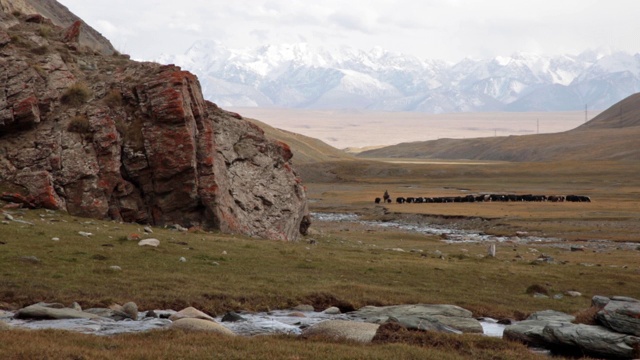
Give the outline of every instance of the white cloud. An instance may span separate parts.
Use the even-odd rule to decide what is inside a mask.
[[[634,0],[529,0],[525,1],[497,0],[476,1],[468,0],[427,0],[418,2],[411,0],[325,0],[321,2],[311,2],[304,0],[182,0],[178,3],[146,0],[59,0],[65,5],[112,40],[116,46],[125,42],[128,50],[137,58],[155,58],[161,53],[182,53],[195,41],[204,38],[220,41],[228,47],[239,48],[273,42],[294,42],[303,39],[314,45],[333,47],[344,45],[365,49],[377,46],[422,57],[458,60],[466,56],[472,57],[506,55],[521,51],[551,53],[575,53],[590,48],[608,46],[631,52],[640,52],[640,44],[637,40],[640,24],[636,18],[640,11],[640,1]]]

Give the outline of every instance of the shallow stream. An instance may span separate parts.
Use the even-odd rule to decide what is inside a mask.
[[[277,310],[263,313],[239,313],[246,320],[235,322],[222,322],[222,317],[217,317],[216,321],[239,335],[245,336],[279,334],[300,335],[304,328],[326,320],[341,320],[362,321],[364,320],[345,314],[327,314],[323,312],[302,312],[291,310]],[[13,312],[0,313],[0,320],[18,328],[35,330],[50,329],[56,329],[74,331],[87,334],[102,335],[111,335],[140,332],[165,328],[171,324],[170,320],[162,318],[144,318],[147,312],[139,312],[139,321],[127,320],[122,321],[82,319],[50,320],[25,320],[13,319]],[[501,337],[504,327],[491,319],[483,319],[481,323],[484,330],[484,334],[488,336]],[[172,310],[156,310],[155,314],[168,316],[176,312]]]
[[[435,235],[443,237],[443,242],[453,244],[476,243],[500,243],[523,244],[537,244],[569,249],[574,245],[560,238],[531,236],[525,232],[521,232],[517,235],[511,236],[501,236],[489,235],[477,230],[459,229],[450,225],[432,224],[427,222],[421,223],[406,222],[401,220],[391,221],[381,221],[363,220],[357,214],[351,213],[312,213],[312,219],[316,221],[339,222],[346,222],[355,223],[372,228],[391,229],[428,235]],[[581,247],[592,249],[600,249],[614,246],[623,249],[634,250],[639,247],[637,243],[631,243],[615,242],[608,240],[590,240],[579,243]]]

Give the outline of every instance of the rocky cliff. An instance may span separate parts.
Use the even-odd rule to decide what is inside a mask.
[[[160,225],[176,223],[186,227],[197,226],[270,239],[294,240],[306,232],[309,222],[305,191],[291,164],[292,152],[286,144],[267,140],[262,130],[236,114],[230,113],[203,99],[199,82],[195,76],[175,66],[135,62],[120,54],[105,55],[101,48],[84,45],[80,42],[85,26],[78,20],[65,30],[43,16],[2,12],[2,18],[11,20],[12,26],[0,27],[0,176],[0,186],[18,188],[28,202],[36,206],[67,210],[69,214]]]

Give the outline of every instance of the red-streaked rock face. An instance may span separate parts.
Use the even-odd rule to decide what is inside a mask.
[[[103,56],[90,49],[64,44],[65,30],[46,23],[38,24],[23,22],[0,37],[5,44],[0,43],[0,112],[0,182],[23,188],[22,195],[37,206],[65,210],[74,215],[113,219],[161,225],[177,223],[185,227],[195,226],[269,239],[296,240],[308,226],[308,212],[305,191],[291,164],[292,153],[287,144],[267,140],[262,130],[236,114],[227,112],[204,100],[198,80],[195,76],[176,67],[134,62],[119,56]],[[60,100],[76,82],[86,85],[86,98],[77,105],[63,104]],[[50,26],[57,35],[43,38],[38,35],[39,26]],[[44,44],[45,50],[33,51],[30,42]]]

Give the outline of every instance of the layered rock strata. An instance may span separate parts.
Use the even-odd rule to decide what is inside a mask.
[[[195,76],[175,66],[135,62],[122,55],[105,56],[100,51],[77,43],[85,25],[77,22],[67,29],[57,27],[49,20],[28,21],[29,15],[3,13],[4,18],[14,17],[18,24],[0,30],[0,113],[0,181],[3,187],[14,189],[36,206],[65,210],[74,215],[161,225],[176,223],[186,227],[200,227],[270,239],[294,240],[306,232],[309,223],[305,191],[291,164],[292,152],[286,144],[267,140],[262,130],[236,114],[230,113],[203,99],[199,81]]]

